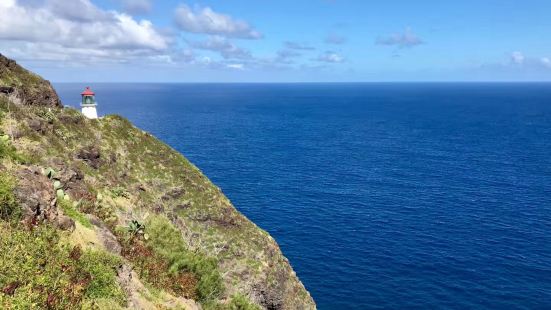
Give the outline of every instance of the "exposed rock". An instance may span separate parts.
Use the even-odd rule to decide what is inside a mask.
[[[109,252],[116,255],[121,255],[122,248],[119,242],[116,237],[101,220],[96,217],[92,215],[87,215],[93,225],[95,226],[96,233],[100,242],[101,242],[103,248]]]
[[[0,93],[8,95],[14,92],[15,90],[15,88],[14,87],[0,86]]]
[[[167,201],[173,199],[178,199],[182,197],[185,193],[185,189],[181,187],[175,187],[170,190],[161,198],[163,201]]]
[[[24,219],[42,221],[50,217],[54,217],[57,215],[52,207],[52,203],[55,198],[53,187],[49,179],[41,174],[35,169],[25,169],[17,171],[16,176],[18,184],[14,192],[14,193],[23,211]]]
[[[79,159],[83,160],[91,166],[92,168],[97,169],[100,167],[101,163],[101,158],[100,160],[101,154],[99,148],[98,148],[94,146],[87,146],[82,149],[77,153],[76,157]]]
[[[58,214],[54,223],[57,227],[63,230],[70,231],[74,231],[75,227],[75,221],[69,217],[61,214]]]
[[[4,95],[8,94],[17,96],[17,97],[23,105],[27,105],[42,106],[56,108],[62,107],[61,101],[52,86],[51,83],[28,71],[20,66],[14,61],[0,54],[0,94]]]
[[[34,131],[42,134],[46,132],[47,128],[47,124],[38,119],[29,119],[27,123],[29,127],[30,128]]]

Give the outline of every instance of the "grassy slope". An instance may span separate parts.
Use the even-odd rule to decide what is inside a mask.
[[[119,116],[108,116],[100,120],[86,120],[78,111],[67,109],[50,111],[40,107],[12,107],[12,113],[6,115],[6,100],[0,97],[0,107],[3,111],[1,133],[11,133],[14,141],[5,143],[16,147],[18,156],[4,156],[3,162],[6,174],[31,165],[46,169],[53,167],[58,170],[69,169],[79,170],[85,175],[81,185],[88,194],[77,198],[69,197],[69,207],[61,208],[78,221],[86,222],[86,212],[100,219],[118,238],[123,247],[124,258],[134,264],[141,278],[152,286],[164,290],[166,283],[175,282],[181,283],[181,287],[167,288],[170,294],[181,294],[200,301],[207,307],[217,308],[217,302],[230,302],[243,305],[235,309],[244,309],[247,299],[262,306],[290,309],[306,309],[315,307],[311,298],[295,275],[273,239],[234,209],[227,197],[194,166],[181,155],[149,134],[138,129]],[[96,168],[76,156],[85,148],[95,148],[101,154]],[[132,220],[145,224],[145,232],[148,238],[136,238],[125,229]],[[148,281],[148,271],[157,269],[158,274],[153,279],[165,276],[165,282]],[[38,131],[29,125],[31,119],[42,123],[42,129]]]

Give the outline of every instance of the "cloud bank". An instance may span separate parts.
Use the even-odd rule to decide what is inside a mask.
[[[149,20],[136,20],[128,14],[111,11],[101,10],[88,0],[48,0],[40,2],[7,0],[1,0],[0,5],[0,41],[11,41],[12,53],[26,55],[25,58],[42,59],[46,58],[63,59],[67,60],[73,58],[95,60],[101,59],[113,61],[126,59],[141,55],[149,55],[158,54],[169,49],[171,39],[157,30]]]

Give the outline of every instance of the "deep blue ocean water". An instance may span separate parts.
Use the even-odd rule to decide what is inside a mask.
[[[100,114],[115,113],[123,115],[183,153],[223,190],[239,210],[275,237],[299,276],[321,309],[434,309],[551,309],[551,84],[486,84],[120,84],[91,84],[97,95]],[[57,84],[56,87],[66,105],[77,105],[84,84]]]

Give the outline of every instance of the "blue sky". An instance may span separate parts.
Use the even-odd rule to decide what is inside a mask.
[[[126,0],[0,0],[0,52],[12,57],[53,81],[104,82],[307,82],[392,81],[551,81],[551,41],[547,39],[551,29],[551,1],[438,1],[294,0],[265,1],[241,0],[180,1]]]

